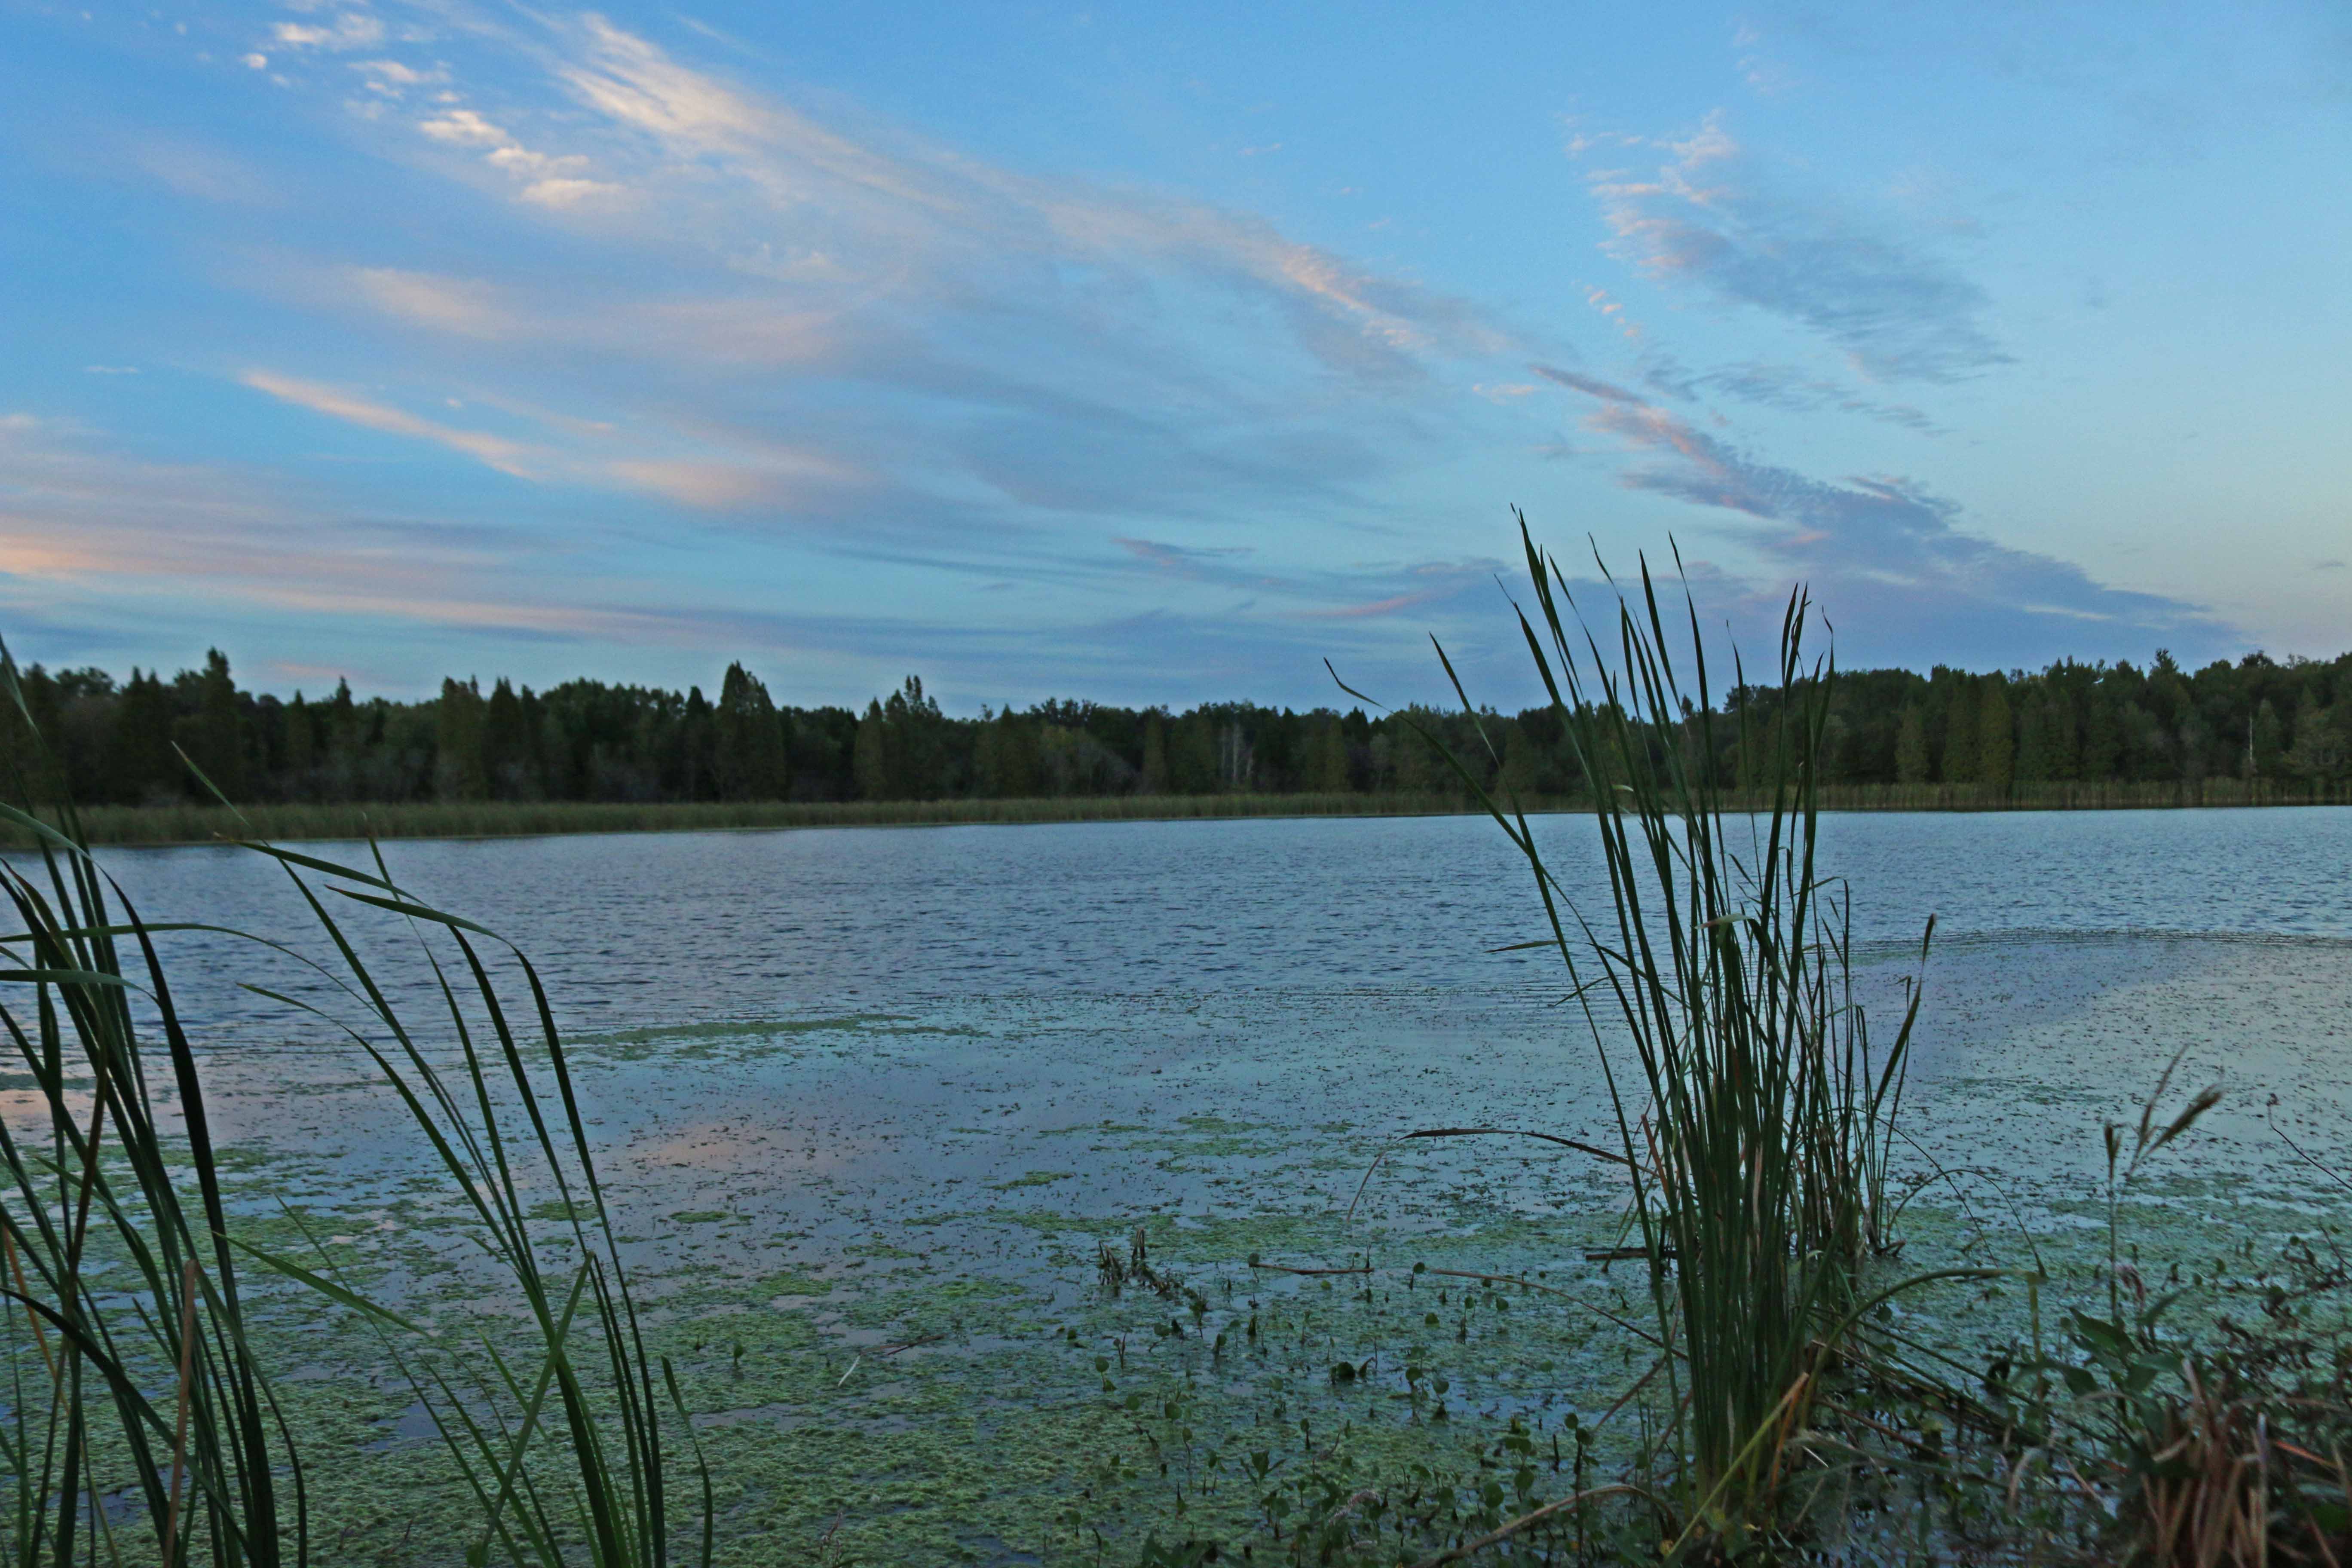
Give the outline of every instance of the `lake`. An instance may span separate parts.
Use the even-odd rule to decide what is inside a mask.
[[[1149,1480],[1086,1481],[1085,1466],[1138,1439],[1095,1388],[1098,1354],[1126,1389],[1199,1390],[1206,1364],[1159,1333],[1166,1304],[1099,1290],[1095,1255],[1138,1229],[1234,1323],[1261,1310],[1323,1347],[1381,1358],[1388,1297],[1354,1308],[1246,1259],[1529,1270],[1631,1310],[1624,1276],[1580,1264],[1580,1247],[1611,1241],[1622,1193],[1590,1160],[1496,1141],[1383,1147],[1414,1126],[1498,1124],[1614,1142],[1591,1037],[1552,956],[1492,951],[1539,934],[1529,879],[1491,822],[1427,817],[801,831],[389,845],[390,868],[418,897],[503,931],[531,955],[567,1028],[634,1268],[729,1486],[729,1539],[744,1562],[803,1550],[835,1521],[860,1562],[1048,1561],[1052,1521],[1085,1487],[1089,1508],[1144,1508]],[[1939,921],[1906,1115],[1906,1168],[1940,1173],[1914,1213],[1912,1258],[2003,1263],[2097,1226],[2101,1121],[2130,1121],[2170,1058],[2186,1051],[2177,1090],[2219,1080],[2226,1099],[2141,1194],[2185,1258],[2310,1226],[2337,1207],[2274,1129],[2343,1169],[2352,1152],[2352,808],[1843,816],[1824,822],[1824,870],[1851,883],[1861,997],[1890,1032],[1928,913]],[[285,1198],[383,1268],[378,1289],[417,1310],[449,1310],[477,1278],[406,1124],[350,1044],[235,984],[247,978],[330,1002],[299,968],[216,935],[180,932],[166,946],[226,1137],[250,1154],[234,1184],[239,1213],[263,1219]],[[1577,1320],[1540,1324],[1545,1353],[1470,1333],[1438,1348],[1458,1416],[1541,1423],[1606,1408],[1631,1374]],[[316,948],[281,872],[235,849],[103,851],[148,919],[216,921]],[[333,1479],[354,1510],[431,1457],[416,1416],[356,1328],[322,1320],[300,1342],[304,1377],[347,1391],[322,1428],[382,1457]],[[1254,1444],[1276,1419],[1379,1423],[1383,1405],[1276,1378],[1185,1419]],[[1589,818],[1541,822],[1567,884],[1599,909],[1598,858]],[[351,907],[407,1006],[430,1000],[391,920]],[[2000,1301],[1950,1308],[2003,1322]]]
[[[580,837],[388,845],[394,877],[428,902],[484,922],[521,946],[545,975],[567,1022],[626,1026],[992,996],[1349,988],[1506,987],[1550,982],[1557,958],[1490,950],[1541,934],[1528,876],[1492,822],[1472,816],[1169,822]],[[2352,940],[2352,807],[2245,810],[1844,815],[1823,818],[1824,871],[1852,883],[1855,937],[1864,943],[1912,942],[1931,912],[1946,942],[2206,936]],[[275,867],[235,848],[109,850],[101,856],[152,919],[197,919],[280,938],[301,933],[308,920]],[[184,1005],[222,1029],[284,1016],[218,982],[247,964],[216,938],[174,937]],[[1605,897],[1588,818],[1538,818],[1559,868],[1598,914]],[[331,858],[361,853],[348,845],[304,847]]]

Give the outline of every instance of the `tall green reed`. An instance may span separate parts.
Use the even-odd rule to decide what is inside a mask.
[[[665,1568],[679,1547],[680,1518],[698,1521],[698,1561],[709,1562],[715,1521],[710,1479],[670,1362],[649,1352],[564,1047],[543,983],[522,952],[477,922],[431,907],[394,881],[379,853],[371,870],[249,840],[245,847],[280,864],[332,948],[344,994],[360,1005],[356,1022],[288,994],[249,986],[340,1028],[367,1055],[400,1099],[471,1221],[471,1234],[517,1289],[526,1313],[525,1356],[482,1333],[471,1375],[401,1345],[404,1321],[314,1272],[273,1258],[280,1270],[369,1310],[482,1511],[467,1562]],[[399,916],[415,929],[446,1028],[444,1057],[409,1024],[322,893]],[[699,1496],[677,1508],[673,1447],[664,1429],[671,1416],[688,1436]],[[485,944],[506,951],[527,993],[521,1024],[486,958]],[[455,954],[434,951],[437,936]]]
[[[1645,560],[1638,596],[1620,595],[1607,634],[1580,620],[1558,563],[1537,547],[1522,518],[1521,536],[1536,612],[1517,614],[1523,637],[1588,791],[1606,869],[1608,906],[1587,911],[1556,873],[1519,800],[1479,787],[1477,769],[1455,767],[1532,871],[1549,934],[1529,944],[1559,953],[1598,1052],[1648,1270],[1675,1468],[1669,1510],[1684,1543],[1732,1545],[1774,1520],[1837,1347],[1866,1305],[1865,1266],[1891,1245],[1890,1153],[1920,995],[1916,979],[1895,1040],[1876,1047],[1854,995],[1848,908],[1817,867],[1820,756],[1834,659],[1805,651],[1813,606],[1800,588],[1782,615],[1776,687],[1758,694],[1734,656],[1736,711],[1719,716],[1695,607],[1685,589],[1686,642],[1677,647]],[[1473,707],[1441,645],[1437,652],[1465,708]]]
[[[144,1562],[268,1565],[308,1561],[307,1500],[302,1468],[251,1345],[202,1082],[152,936],[173,927],[148,925],[77,840],[69,807],[58,828],[3,803],[0,816],[37,841],[40,866],[0,865],[13,929],[0,940],[0,1026],[26,1086],[0,1121],[0,1338],[6,1342],[7,1412],[0,1420],[0,1465],[6,1468],[10,1504],[0,1521],[0,1552],[17,1564]],[[13,664],[0,646],[0,700],[23,709]],[[0,784],[25,787],[18,757]],[[139,1017],[131,992],[143,993],[151,1018]]]
[[[27,1333],[9,1332],[13,1396],[0,1449],[16,1493],[0,1541],[26,1565],[98,1561],[95,1531],[110,1530],[100,1487],[137,1486],[160,1551],[129,1559],[183,1563],[200,1542],[215,1564],[276,1564],[308,1561],[308,1518],[296,1446],[250,1348],[235,1264],[239,1253],[373,1321],[479,1507],[467,1563],[665,1568],[683,1545],[708,1564],[716,1523],[710,1479],[669,1362],[649,1352],[559,1029],[542,982],[521,952],[477,923],[431,907],[394,882],[379,853],[371,869],[244,840],[285,870],[331,952],[324,961],[249,936],[329,981],[350,1015],[256,984],[247,988],[323,1020],[358,1044],[398,1096],[471,1222],[470,1234],[514,1286],[525,1312],[520,1344],[478,1334],[478,1355],[459,1363],[413,1322],[324,1273],[231,1237],[197,1068],[152,937],[194,926],[144,923],[92,859],[68,803],[52,824],[0,802],[0,820],[38,842],[48,888],[14,865],[0,873],[23,929],[0,942],[0,983],[31,987],[31,1006],[0,1013],[47,1114],[47,1139],[35,1142],[0,1116],[0,1152],[12,1190],[0,1203],[1,1297],[23,1310]],[[410,1025],[329,896],[399,916],[420,941],[446,1033],[429,1038]],[[150,1096],[142,1036],[127,994],[135,984],[151,999],[171,1068],[184,1155]],[[87,1250],[94,1211],[137,1272],[130,1286],[92,1284]],[[671,1421],[686,1432],[699,1495],[679,1508]],[[528,994],[516,1007],[484,955],[502,947]],[[0,697],[23,707],[5,646],[0,649]],[[135,941],[142,965],[127,973],[115,945]],[[293,1489],[293,1519],[284,1521],[280,1469]],[[0,780],[31,805],[24,777]],[[126,1560],[110,1534],[106,1561]]]

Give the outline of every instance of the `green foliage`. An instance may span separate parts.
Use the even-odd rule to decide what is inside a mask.
[[[181,1026],[152,938],[178,927],[145,924],[89,854],[68,804],[54,826],[3,804],[0,816],[39,841],[42,871],[0,864],[16,929],[0,942],[0,1026],[35,1092],[32,1116],[0,1121],[0,1336],[10,1365],[0,1453],[14,1506],[0,1510],[0,1550],[22,1564],[123,1563],[126,1531],[155,1538],[129,1557],[178,1567],[205,1554],[219,1568],[309,1562],[309,1517],[300,1458],[250,1346],[238,1279],[239,1255],[370,1318],[481,1510],[467,1563],[667,1568],[684,1512],[707,1565],[714,1540],[710,1481],[669,1363],[649,1354],[549,999],[528,958],[472,921],[429,908],[390,880],[380,855],[370,870],[248,841],[243,846],[280,864],[335,955],[311,966],[358,1015],[248,986],[320,1019],[357,1044],[396,1093],[467,1212],[469,1237],[509,1277],[523,1331],[483,1333],[478,1358],[424,1344],[419,1325],[356,1294],[320,1251],[321,1270],[232,1238],[196,1058]],[[324,894],[399,916],[425,947],[457,1048],[454,1070],[399,1013]],[[40,759],[45,741],[5,648],[0,646],[0,703],[17,717],[26,758]],[[673,1432],[683,1433],[693,1457],[699,1508],[679,1509]],[[442,717],[476,724],[485,709],[475,687],[448,687]],[[498,984],[485,950],[502,946],[523,984],[520,999]],[[131,1521],[118,1531],[106,1500],[135,1498]],[[161,1114],[152,1087],[168,1072],[172,1106]]]
[[[1667,1443],[1676,1462],[1664,1511],[1671,1540],[1738,1553],[1779,1525],[1792,1472],[1802,1468],[1823,1384],[1863,1307],[1862,1269],[1891,1247],[1887,1173],[1920,988],[1890,1046],[1874,1048],[1853,993],[1843,903],[1816,870],[1819,765],[1832,725],[1830,665],[1803,652],[1812,606],[1799,591],[1788,603],[1773,686],[1736,685],[1727,720],[1715,710],[1695,605],[1690,606],[1686,688],[1645,563],[1640,598],[1619,603],[1610,642],[1569,609],[1566,578],[1521,528],[1537,613],[1519,626],[1591,796],[1606,863],[1609,908],[1588,913],[1552,871],[1505,768],[1496,796],[1440,744],[1524,858],[1601,1060],[1649,1276]],[[1630,1064],[1611,1045],[1612,1026],[1631,1042]]]
[[[13,929],[0,942],[0,1028],[30,1090],[0,1131],[0,1289],[9,1377],[0,1447],[10,1499],[0,1515],[0,1552],[17,1563],[143,1561],[268,1566],[308,1557],[304,1479],[263,1372],[252,1356],[197,1061],[173,1002],[152,932],[72,836],[1,805],[0,813],[39,838],[41,865],[0,867]],[[0,646],[0,706],[13,714],[27,744],[0,766],[41,759],[40,734],[13,663]],[[117,1524],[102,1498],[128,1494],[132,1516]]]
[[[2009,684],[2005,677],[1997,672],[1984,679],[1978,719],[1978,758],[1973,777],[1996,799],[2005,795],[2013,783],[2016,739],[2012,711],[2008,694]]]
[[[1469,799],[1461,778],[1435,763],[1414,730],[1438,734],[1489,784],[1504,769],[1523,798],[1570,799],[1584,782],[1557,722],[1544,707],[1515,714],[1416,710],[1378,716],[1217,701],[1180,713],[1060,700],[950,718],[915,677],[865,709],[776,707],[766,683],[741,663],[729,666],[717,698],[575,679],[541,692],[507,680],[448,682],[424,702],[356,699],[345,683],[324,701],[240,691],[216,649],[201,668],[167,679],[135,668],[121,686],[101,670],[24,671],[23,694],[53,753],[57,778],[37,781],[88,807],[205,800],[174,748],[239,804],[532,802],[705,803],[1000,800],[1129,795],[1339,794]],[[2256,800],[2336,799],[2352,791],[2352,654],[2327,663],[2250,657],[2187,674],[2162,652],[2149,668],[2058,662],[2037,673],[1843,671],[1830,679],[1815,768],[1829,804],[1915,806],[2221,804],[2238,797],[2205,793],[2212,780],[2249,784]],[[1753,742],[1727,723],[1714,736],[1727,780],[1752,788],[1773,745],[1780,694],[1727,691],[1722,713],[1752,703]]]
[[[784,733],[766,686],[737,662],[727,668],[714,716],[714,763],[720,797],[732,801],[782,800],[787,790],[787,760]]]
[[[414,1327],[299,1264],[264,1257],[283,1273],[367,1312],[386,1330],[387,1348],[429,1415],[482,1512],[468,1563],[556,1565],[583,1561],[595,1568],[666,1568],[676,1548],[672,1418],[689,1442],[699,1480],[699,1561],[709,1563],[714,1525],[709,1477],[668,1363],[649,1354],[549,998],[527,956],[478,924],[429,907],[391,880],[380,855],[372,870],[298,854],[256,841],[244,846],[281,864],[339,959],[338,989],[360,1005],[356,1022],[286,995],[278,997],[348,1035],[394,1089],[468,1213],[467,1234],[512,1280],[525,1331],[504,1346],[486,1335],[481,1360],[465,1363],[399,1342],[393,1331]],[[306,872],[326,879],[324,892],[404,917],[430,958],[459,1059],[446,1069],[377,983],[358,945]],[[520,975],[524,995],[504,995],[484,952],[501,947]]]
[[[1917,703],[1906,703],[1901,711],[1896,740],[1895,763],[1896,782],[1907,784],[1924,784],[1928,778],[1929,763],[1924,713]]]

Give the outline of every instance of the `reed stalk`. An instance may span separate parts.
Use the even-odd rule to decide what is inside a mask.
[[[1479,788],[1477,769],[1455,768],[1526,860],[1545,914],[1548,947],[1562,958],[1601,1068],[1644,1258],[1656,1326],[1667,1443],[1675,1458],[1670,1525],[1685,1548],[1735,1551],[1774,1522],[1837,1342],[1859,1317],[1865,1265],[1892,1244],[1888,1163],[1920,994],[1916,980],[1895,1039],[1876,1047],[1853,993],[1847,903],[1818,867],[1819,757],[1834,659],[1806,653],[1812,605],[1799,588],[1784,608],[1773,697],[1720,716],[1688,590],[1686,644],[1674,640],[1645,560],[1638,596],[1620,595],[1608,643],[1578,616],[1557,562],[1538,549],[1520,520],[1535,613],[1517,613],[1524,640],[1585,782],[1607,871],[1607,906],[1586,910],[1552,870],[1522,801]],[[1720,776],[1717,727],[1736,723],[1741,778]],[[1437,651],[1466,709],[1473,707],[1441,645]],[[1752,691],[1735,655],[1736,691]]]
[[[610,1568],[666,1568],[679,1547],[671,1417],[685,1434],[699,1485],[688,1541],[709,1563],[715,1525],[709,1476],[667,1359],[649,1352],[561,1035],[541,977],[520,951],[474,921],[432,908],[393,880],[380,853],[368,869],[248,840],[244,847],[281,865],[332,948],[341,988],[362,1015],[354,1024],[305,1000],[252,988],[322,1019],[354,1041],[400,1099],[470,1220],[470,1233],[512,1283],[528,1317],[523,1356],[482,1337],[477,1372],[468,1377],[399,1341],[414,1326],[338,1282],[277,1258],[272,1266],[370,1313],[481,1510],[468,1562]],[[394,1005],[326,896],[400,915],[417,934],[436,984],[456,1065],[445,1065]],[[486,957],[502,948],[525,994],[507,995]],[[551,1197],[562,1218],[549,1221],[535,1196]]]
[[[402,1100],[471,1220],[472,1234],[516,1288],[527,1324],[521,1345],[482,1338],[469,1371],[423,1341],[420,1327],[340,1280],[229,1236],[202,1087],[153,938],[187,926],[145,923],[93,860],[69,803],[52,823],[0,802],[0,823],[39,844],[42,873],[0,862],[0,881],[21,928],[0,940],[0,1023],[35,1089],[43,1138],[23,1136],[24,1112],[0,1121],[0,1295],[26,1314],[5,1320],[11,1391],[0,1447],[15,1507],[0,1523],[0,1550],[25,1568],[122,1560],[100,1495],[132,1488],[157,1546],[129,1560],[266,1567],[309,1559],[301,1463],[250,1349],[237,1279],[240,1255],[370,1318],[436,1426],[479,1509],[467,1562],[600,1568],[666,1568],[683,1543],[706,1565],[714,1546],[711,1484],[669,1363],[649,1352],[546,989],[526,957],[479,925],[430,907],[393,882],[379,854],[369,869],[245,840],[286,870],[333,955],[310,964],[354,1009],[355,1020],[258,985],[247,988],[326,1020],[358,1044]],[[446,1013],[446,1037],[428,1040],[404,1020],[329,899],[336,897],[401,916],[425,946]],[[129,1002],[134,987],[145,994],[170,1071],[171,1111],[150,1097],[150,1041]],[[677,1507],[671,1424],[684,1430],[698,1483],[698,1507]],[[91,1283],[94,1218],[115,1257],[106,1287]],[[503,948],[527,994],[508,996],[485,954]],[[0,647],[0,699],[23,706],[5,647]],[[533,1195],[552,1194],[565,1218],[547,1221]],[[134,942],[138,966],[125,967],[117,942]],[[25,798],[23,777],[0,781]]]
[[[154,942],[155,933],[77,840],[69,806],[56,827],[3,803],[0,817],[39,844],[39,866],[0,865],[12,930],[0,938],[0,1030],[29,1090],[0,1125],[0,1239],[9,1410],[0,1421],[0,1460],[13,1504],[0,1519],[0,1553],[19,1565],[192,1561],[266,1568],[308,1559],[304,1474],[249,1341],[203,1088]],[[0,646],[0,701],[23,709],[14,664]],[[152,1534],[152,1546],[119,1539],[108,1498],[132,1535]],[[0,788],[25,784],[13,757]]]

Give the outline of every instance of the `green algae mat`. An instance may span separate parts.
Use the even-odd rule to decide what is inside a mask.
[[[1416,1126],[1506,1126],[1614,1142],[1581,1020],[1540,987],[1516,991],[1358,991],[990,997],[841,1015],[656,1025],[575,1040],[574,1063],[654,1353],[672,1357],[712,1481],[719,1562],[892,1564],[1137,1562],[1153,1542],[1220,1541],[1235,1560],[1276,1561],[1286,1533],[1376,1484],[1399,1506],[1512,1512],[1621,1472],[1639,1448],[1646,1282],[1622,1258],[1623,1193],[1601,1161],[1515,1139],[1395,1142]],[[2143,1278],[2232,1281],[2338,1212],[2271,1131],[2273,1121],[2324,1156],[2343,1153],[2345,951],[2333,943],[2187,941],[1967,944],[1939,958],[1908,1126],[1916,1195],[1891,1272],[1968,1264],[2018,1272],[1906,1295],[1887,1310],[1895,1330],[1969,1353],[2021,1341],[2068,1296],[2094,1299],[2106,1239],[2098,1126],[2130,1115],[2176,1048],[2192,1048],[2184,1074],[2224,1084],[2222,1110],[2127,1194],[2124,1227]],[[436,1332],[404,1342],[312,1295],[266,1290],[256,1329],[307,1464],[321,1563],[460,1563],[478,1511],[392,1356],[433,1364],[460,1391],[488,1386],[482,1356],[516,1315],[400,1110],[352,1051],[297,1041],[215,1041],[206,1055],[239,1234],[289,1254],[317,1244],[356,1287]],[[1891,961],[1864,978],[1892,988],[1904,966]]]

